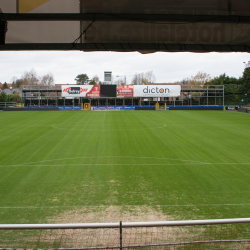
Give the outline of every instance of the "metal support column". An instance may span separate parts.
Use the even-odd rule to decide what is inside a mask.
[[[216,85],[215,87],[215,106],[216,104]]]
[[[122,221],[120,221],[120,227],[119,225],[120,233],[120,250],[122,250],[123,246],[122,248]]]
[[[38,91],[39,95],[38,94],[39,101],[39,105],[38,106],[40,107],[41,94],[40,89],[40,85],[39,87],[39,93]]]
[[[190,105],[192,108],[192,90],[191,88],[190,97]]]
[[[207,87],[207,108],[208,106],[208,85]]]
[[[223,108],[224,106],[224,84],[223,86]]]

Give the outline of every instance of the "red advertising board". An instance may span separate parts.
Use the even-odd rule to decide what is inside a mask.
[[[133,97],[134,87],[133,85],[118,85],[117,88],[117,97]]]
[[[100,97],[100,85],[94,85],[90,91],[86,94],[86,97]]]
[[[61,86],[62,90],[62,97],[100,97],[100,85],[63,85]]]

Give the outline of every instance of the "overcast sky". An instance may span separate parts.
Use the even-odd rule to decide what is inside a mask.
[[[0,82],[4,82],[11,83],[13,77],[20,78],[27,71],[35,70],[39,76],[49,73],[53,74],[56,84],[75,84],[74,80],[77,75],[85,73],[91,78],[97,74],[102,82],[104,75],[104,71],[112,71],[115,81],[117,75],[123,76],[126,75],[127,79],[127,84],[131,83],[132,76],[136,73],[144,72],[152,70],[156,78],[156,83],[169,83],[181,80],[185,78],[190,77],[200,71],[207,73],[214,77],[224,73],[230,76],[237,77],[241,77],[244,69],[244,62],[250,61],[250,54],[246,53],[171,53],[161,52],[143,55],[137,52],[126,53],[108,52],[52,51],[54,52],[47,51],[43,52],[31,51],[27,52],[17,51],[12,51],[8,52],[0,52]]]

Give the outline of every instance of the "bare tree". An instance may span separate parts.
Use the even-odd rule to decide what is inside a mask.
[[[21,86],[24,85],[23,79],[17,79],[15,83],[15,87],[21,89]]]
[[[184,78],[181,82],[183,85],[190,84],[190,80],[187,76],[187,78]]]
[[[29,72],[25,72],[21,78],[22,82],[23,82],[22,85],[38,85],[39,83],[39,78],[35,70],[33,69]]]
[[[38,76],[38,75],[34,69],[32,69],[32,70],[28,72],[24,72],[20,79],[17,79],[17,77],[13,77],[12,79],[12,83],[13,87],[20,88],[21,88],[22,85],[46,85],[50,86],[54,85],[54,78],[52,74],[53,73],[48,73],[42,76]]]
[[[125,83],[124,79],[118,79],[120,80],[116,80],[114,83],[114,84],[119,85],[125,85]]]
[[[190,79],[189,78],[185,78],[180,81],[173,82],[176,84],[183,85],[191,84],[190,83]]]
[[[42,85],[46,85],[50,86],[54,85],[54,78],[52,74],[50,73],[48,73],[41,77],[40,84]]]
[[[195,76],[191,76],[190,83],[190,85],[198,85],[202,87],[207,83],[211,81],[212,79],[210,75],[206,73],[199,71]]]
[[[16,83],[18,79],[17,78],[15,75],[14,78],[13,76],[11,80],[12,84],[12,87],[15,88],[17,87]]]
[[[132,84],[137,85],[148,85],[146,84],[154,83],[156,80],[156,78],[154,74],[153,75],[153,71],[147,71],[149,72],[136,73],[133,78],[132,80]]]
[[[96,83],[97,84],[101,83],[100,82],[99,78],[96,74],[93,78],[93,79]]]
[[[156,79],[155,75],[154,75],[153,71],[149,71],[145,73],[145,78],[148,82],[149,84],[154,83],[155,83]]]
[[[140,85],[140,73],[135,73],[132,80],[132,84],[135,85]]]

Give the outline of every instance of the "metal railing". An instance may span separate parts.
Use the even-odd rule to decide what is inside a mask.
[[[17,105],[17,102],[0,102],[0,107],[3,107],[1,108],[6,107],[4,108],[9,107],[15,107],[16,109]]]
[[[39,90],[37,91],[42,90],[61,90],[61,85],[50,85],[52,86],[48,85],[22,85],[22,90]]]
[[[187,90],[200,91],[198,90],[203,91],[208,89],[208,91],[212,91],[214,90],[219,91],[223,91],[224,89],[224,85],[196,85],[185,84],[181,85],[181,87],[182,91]]]
[[[190,249],[219,249],[247,249],[250,245],[250,218],[244,218],[242,219],[197,220],[189,221],[170,221],[148,222],[128,222],[106,223],[89,223],[67,224],[14,224],[0,225],[0,246],[4,249],[56,249],[60,248],[67,249],[118,249],[145,248],[178,249],[186,247]]]

